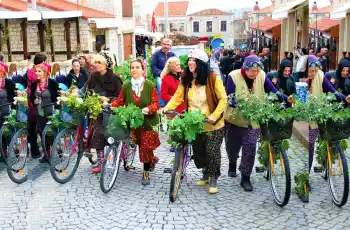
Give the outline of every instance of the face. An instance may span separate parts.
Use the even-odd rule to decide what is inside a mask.
[[[171,66],[171,71],[175,73],[177,73],[181,72],[181,66],[179,61],[176,61],[172,63]]]
[[[196,63],[195,58],[190,58],[188,62],[188,66],[191,73],[195,73],[196,69]]]
[[[289,77],[291,73],[291,67],[285,67],[283,72],[283,76],[285,77]]]
[[[308,70],[308,79],[312,79],[310,80],[314,79],[314,78],[316,75],[318,71],[318,67],[310,67]]]
[[[161,46],[162,44],[162,49],[165,53],[166,52],[170,51],[172,45],[170,40],[169,39],[165,39],[163,40]]]
[[[310,50],[309,51],[309,55],[313,55],[314,53],[312,49]]]
[[[95,67],[97,72],[104,73],[107,69],[106,65],[99,61],[96,61],[94,64]]]
[[[85,59],[83,58],[79,58],[79,60],[80,66],[85,67],[86,63]]]
[[[80,63],[78,62],[74,62],[73,65],[73,70],[75,73],[79,73],[80,71]]]
[[[37,80],[42,81],[40,80],[45,80],[46,78],[46,72],[41,68],[36,68],[35,71]]]
[[[250,79],[254,79],[252,80],[257,79],[255,78],[259,75],[260,71],[260,68],[258,67],[254,67],[252,68],[248,69],[250,70],[246,70],[247,77]]]
[[[344,67],[341,72],[341,76],[344,78],[346,78],[349,74],[349,67]]]
[[[131,71],[131,76],[134,78],[138,78],[142,76],[143,76],[144,72],[144,70],[142,68],[142,64],[139,62],[135,62],[131,63],[130,69]]]

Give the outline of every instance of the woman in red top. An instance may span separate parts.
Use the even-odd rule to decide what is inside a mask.
[[[168,103],[175,93],[177,89],[180,82],[180,78],[182,74],[182,72],[180,64],[180,60],[176,57],[173,57],[169,58],[161,74],[162,81],[161,86],[161,91],[160,93],[161,99]],[[182,112],[186,109],[183,103],[177,108],[177,112]]]

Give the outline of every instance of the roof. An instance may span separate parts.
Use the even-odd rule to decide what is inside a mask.
[[[27,11],[27,3],[25,1],[19,0],[2,0],[0,3],[0,7],[5,8],[12,11]]]
[[[271,5],[266,7],[265,7],[261,9],[260,9],[259,13],[272,13],[273,9],[273,6]]]
[[[335,26],[340,25],[340,20],[335,20],[328,18],[323,18],[325,19],[318,20],[317,23],[317,30],[322,31],[326,31],[330,29],[330,28]],[[316,22],[314,22],[309,25],[310,30],[311,29],[316,29]]]
[[[280,25],[281,25],[281,20],[274,20],[269,17],[267,17],[259,21],[259,30],[264,31],[269,31],[274,27]],[[251,25],[251,28],[254,29],[258,29],[257,26],[258,28],[257,24],[255,24]]]
[[[81,10],[84,18],[115,18],[115,16],[107,13],[90,8],[80,5],[75,4],[65,0],[51,0],[49,1],[44,1],[46,2],[38,1],[37,0],[37,5],[43,7],[51,9],[57,11],[72,11]],[[32,0],[28,0],[28,2],[32,3]]]
[[[168,2],[168,16],[173,17],[181,17],[186,16],[187,10],[189,5],[189,1],[181,1],[179,2]],[[163,17],[164,15],[164,2],[159,2],[156,7],[154,11],[154,13],[156,17]]]
[[[214,8],[210,9],[205,9],[191,14],[188,16],[205,16],[222,15],[232,15],[232,13],[227,12],[217,9]]]

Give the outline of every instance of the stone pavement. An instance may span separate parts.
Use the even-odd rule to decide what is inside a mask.
[[[57,184],[51,177],[47,165],[40,165],[35,161],[30,162],[31,173],[28,181],[21,185],[17,185],[11,182],[6,173],[5,166],[1,162],[0,169],[0,229],[128,229],[132,230],[188,229],[228,230],[237,229],[349,229],[350,223],[350,204],[346,205],[341,209],[334,206],[329,195],[327,184],[319,174],[311,174],[312,193],[310,204],[302,204],[295,194],[293,185],[293,192],[288,205],[281,209],[275,204],[269,188],[268,182],[263,178],[263,174],[253,174],[252,179],[254,190],[251,194],[243,191],[239,186],[240,178],[227,178],[227,158],[223,145],[222,154],[222,176],[219,180],[219,193],[215,195],[209,195],[204,187],[195,186],[195,180],[200,177],[200,171],[191,164],[187,174],[187,181],[184,181],[179,199],[174,203],[169,203],[168,197],[170,174],[163,173],[164,167],[168,167],[173,155],[167,151],[168,145],[164,144],[156,151],[161,160],[152,176],[151,186],[143,187],[140,182],[141,176],[141,167],[137,163],[137,170],[128,172],[121,170],[113,190],[107,195],[101,192],[99,185],[99,176],[91,175],[91,169],[87,160],[83,159],[75,177],[69,182],[63,185]],[[289,154],[293,175],[305,165],[298,159],[299,153],[306,153],[306,149],[302,148],[293,138]],[[166,138],[162,134],[162,142],[166,144]]]

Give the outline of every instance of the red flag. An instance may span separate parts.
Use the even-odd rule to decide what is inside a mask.
[[[153,11],[152,20],[152,32],[156,32],[156,28],[157,28],[155,17],[155,13]]]

